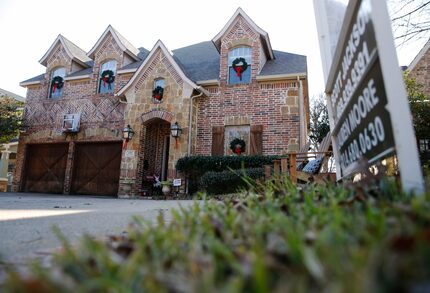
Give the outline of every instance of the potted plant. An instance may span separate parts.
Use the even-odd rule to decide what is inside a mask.
[[[163,180],[165,181],[161,181],[160,183],[162,187],[162,191],[164,195],[168,195],[170,193],[171,189],[172,181],[170,180]]]

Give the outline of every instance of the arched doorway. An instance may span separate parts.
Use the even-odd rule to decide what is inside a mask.
[[[170,144],[170,123],[160,118],[153,118],[145,123],[143,126],[145,130],[141,143],[141,147],[143,147],[143,181],[145,181],[148,176],[159,176],[160,180],[166,180],[168,173],[169,152]]]

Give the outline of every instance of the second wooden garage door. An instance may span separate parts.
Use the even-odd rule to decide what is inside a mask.
[[[113,195],[117,195],[118,189],[121,158],[121,143],[113,142],[115,143],[96,143],[76,144],[75,157],[73,169],[73,178],[71,191],[75,194]]]

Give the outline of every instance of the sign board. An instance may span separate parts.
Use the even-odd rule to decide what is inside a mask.
[[[385,1],[375,0],[350,0],[346,12],[336,51],[330,69],[326,87],[328,98],[329,115],[332,134],[333,147],[337,163],[337,173],[338,179],[358,171],[358,161],[362,159],[371,164],[392,154],[397,153],[402,180],[405,190],[415,190],[421,193],[424,189],[422,176],[409,108],[401,74],[397,61],[389,19]]]
[[[182,186],[181,185],[181,179],[173,179],[173,186],[176,187]]]

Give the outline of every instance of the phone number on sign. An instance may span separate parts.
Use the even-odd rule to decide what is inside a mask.
[[[352,163],[360,158],[367,153],[372,151],[378,144],[384,141],[385,137],[384,127],[381,118],[377,115],[374,120],[368,124],[366,128],[349,144],[345,151],[341,154],[341,158],[340,162],[343,168],[345,168]]]

